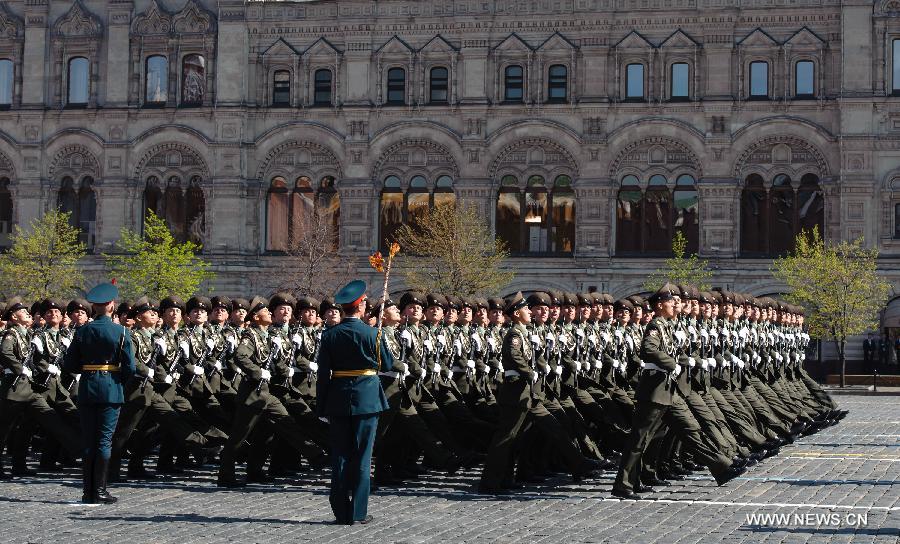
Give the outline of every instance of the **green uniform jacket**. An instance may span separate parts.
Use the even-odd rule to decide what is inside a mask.
[[[118,365],[120,370],[116,372],[83,372],[79,383],[78,398],[79,404],[122,404],[124,400],[123,385],[135,374],[135,364],[133,348],[130,335],[126,329],[120,325],[113,323],[109,316],[101,316],[90,323],[77,329],[72,342],[65,355],[64,366],[65,370],[74,374],[81,373],[83,365],[96,364],[105,364]]]
[[[502,364],[505,370],[518,372],[519,376],[506,376],[499,388],[497,398],[498,404],[527,406],[532,396],[532,381],[536,371],[531,367],[533,356],[530,335],[525,325],[517,324],[509,329],[504,339],[501,352],[502,356]]]
[[[672,355],[672,340],[668,321],[660,317],[656,317],[648,324],[641,346],[642,360],[647,364],[653,364],[668,372],[674,371],[678,364]],[[672,405],[673,385],[665,372],[653,371],[645,368],[641,374],[635,394],[636,402],[652,402],[664,405]]]

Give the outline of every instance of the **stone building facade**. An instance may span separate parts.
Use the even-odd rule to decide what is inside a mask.
[[[715,269],[717,283],[763,296],[782,290],[769,274],[770,257],[786,249],[797,230],[818,224],[829,239],[863,237],[882,251],[885,274],[900,288],[900,90],[900,0],[328,0],[311,2],[216,0],[4,0],[0,10],[0,244],[10,228],[57,206],[72,212],[94,254],[91,266],[100,273],[99,253],[111,251],[122,227],[139,228],[146,207],[163,214],[181,237],[199,240],[219,272],[217,292],[266,292],[267,274],[285,263],[280,250],[295,226],[297,210],[324,206],[336,211],[341,250],[361,262],[394,228],[426,206],[448,199],[473,203],[512,247],[518,276],[508,291],[537,288],[598,289],[620,296],[640,291],[646,274],[659,266],[676,231]]]

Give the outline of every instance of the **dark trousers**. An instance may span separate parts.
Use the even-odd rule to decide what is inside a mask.
[[[348,416],[329,416],[330,425],[329,429],[332,459],[332,474],[330,494],[330,501],[336,520],[340,523],[365,520],[367,513],[370,484],[371,458],[378,422],[378,413]]]
[[[115,430],[121,404],[89,404],[85,403],[79,406],[79,414],[81,422],[84,445],[84,459],[90,459],[98,457],[108,460],[111,456],[113,434]]]

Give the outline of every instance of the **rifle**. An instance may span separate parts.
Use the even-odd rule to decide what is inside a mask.
[[[32,371],[32,375],[34,373],[35,369],[33,365],[33,361],[35,352],[34,347],[29,341],[28,344],[29,348],[23,360],[23,369],[27,368]],[[13,391],[16,387],[23,374],[20,373],[16,376],[11,385]]]
[[[275,354],[276,350],[270,347],[269,354],[261,370],[269,370],[273,361]],[[256,389],[256,392],[259,393],[264,382],[268,382],[268,380],[261,378]]]
[[[322,332],[321,328],[317,333],[316,342],[316,346],[313,354],[310,362],[314,362],[317,364],[318,355],[320,350]],[[307,386],[310,387],[312,386],[312,380],[313,374],[317,374],[317,371],[313,372],[310,368],[310,370],[307,374]]]
[[[156,362],[159,355],[160,355],[161,349],[158,344],[154,344],[154,349],[151,355],[146,364],[147,368],[151,368],[155,371],[157,366]],[[150,378],[149,373],[143,380],[141,385],[141,389],[145,388]]]

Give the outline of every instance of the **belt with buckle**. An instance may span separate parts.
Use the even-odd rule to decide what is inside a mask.
[[[82,372],[99,372],[103,371],[112,372],[116,372],[120,371],[120,367],[118,365],[104,364],[87,364],[82,366]]]
[[[332,378],[349,378],[363,376],[374,376],[378,373],[373,369],[364,369],[362,370],[332,370]]]

